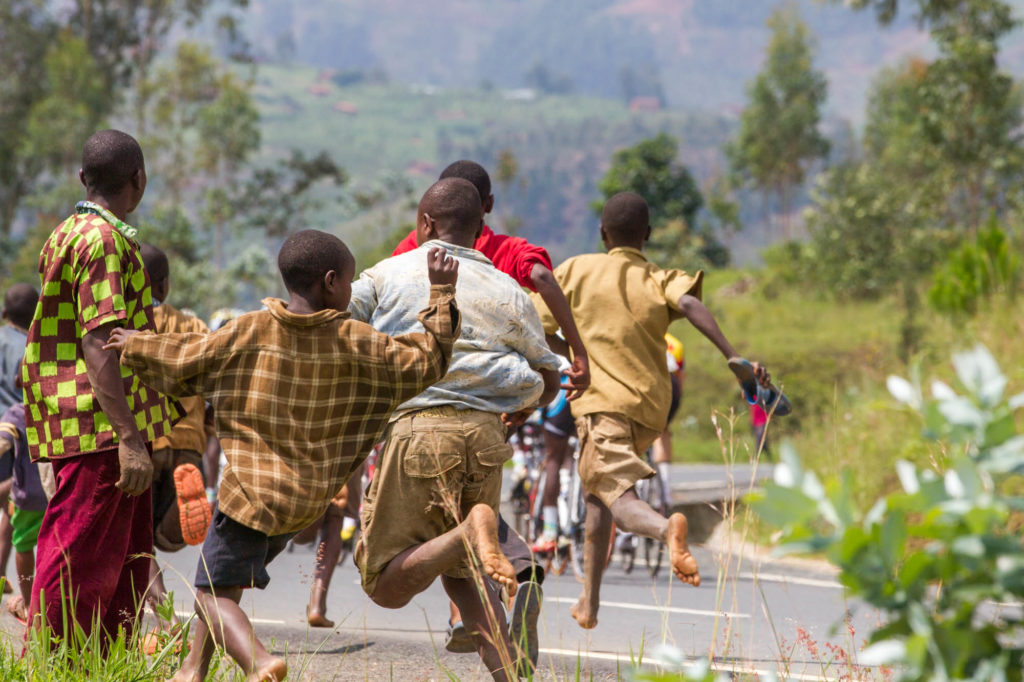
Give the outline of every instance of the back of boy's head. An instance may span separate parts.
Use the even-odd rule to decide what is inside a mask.
[[[86,142],[83,148],[81,169],[86,188],[89,193],[104,196],[112,196],[120,193],[138,171],[144,169],[144,160],[142,150],[139,144],[132,136],[120,131],[111,129],[96,132]]]
[[[141,254],[145,268],[149,275],[151,283],[155,284],[161,282],[169,277],[169,263],[166,254],[159,248],[147,243],[141,245]]]
[[[420,202],[418,211],[420,215],[427,214],[435,221],[438,234],[441,238],[452,237],[474,240],[481,227],[482,206],[479,192],[471,182],[464,179],[451,177],[439,180],[426,191]]]
[[[601,216],[601,225],[613,246],[642,246],[646,240],[649,227],[649,208],[643,197],[633,192],[620,192],[609,198],[605,204]]]
[[[440,175],[439,180],[451,178],[460,178],[471,182],[476,188],[482,202],[486,201],[491,194],[491,181],[487,172],[480,164],[469,160],[459,160],[446,167]]]
[[[322,283],[327,273],[332,270],[337,272],[338,276],[351,278],[355,273],[355,260],[346,245],[334,235],[317,230],[303,230],[288,236],[281,248],[278,258],[278,266],[285,285],[289,292],[300,294],[308,294],[318,282]]]
[[[39,292],[32,285],[24,283],[18,283],[9,287],[5,293],[3,301],[3,309],[6,316],[11,322],[19,327],[26,329],[31,325],[39,299]]]

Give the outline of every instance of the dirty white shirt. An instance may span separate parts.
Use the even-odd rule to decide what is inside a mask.
[[[548,347],[538,314],[527,295],[513,279],[500,271],[479,251],[433,239],[410,252],[384,260],[365,271],[353,284],[349,309],[354,319],[367,322],[379,331],[392,335],[424,331],[417,317],[429,299],[427,254],[430,248],[442,247],[460,262],[455,297],[461,314],[461,333],[455,342],[448,372],[440,381],[396,409],[392,421],[408,411],[446,405],[495,413],[516,411],[534,404],[543,392],[543,381],[536,369],[559,370],[559,359]]]

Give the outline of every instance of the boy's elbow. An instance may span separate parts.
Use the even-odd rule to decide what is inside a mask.
[[[701,300],[689,294],[685,294],[678,300],[678,309],[684,316],[689,317],[692,312],[699,307],[702,307]]]
[[[553,287],[557,287],[557,283],[551,270],[539,263],[535,263],[532,267],[530,273],[530,279],[535,289],[539,292],[549,291]]]

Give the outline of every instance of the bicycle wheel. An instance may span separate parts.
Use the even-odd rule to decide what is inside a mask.
[[[635,537],[630,537],[625,539],[624,546],[620,548],[620,553],[622,557],[623,572],[628,575],[632,572],[635,562],[637,553],[635,543]]]
[[[665,547],[664,543],[659,540],[644,538],[644,558],[650,577],[657,577],[662,563]],[[664,509],[663,480],[657,475],[646,481],[646,501],[652,508],[664,514],[666,510]]]

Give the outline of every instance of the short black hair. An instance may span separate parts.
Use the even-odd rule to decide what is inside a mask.
[[[4,296],[3,306],[10,321],[20,327],[26,329],[31,325],[39,299],[39,292],[32,285],[25,283],[17,283],[7,289]]]
[[[618,193],[609,198],[603,208],[601,215],[601,224],[611,241],[617,244],[642,244],[645,240],[650,220],[648,204],[639,194],[627,191]]]
[[[480,196],[475,186],[465,179],[452,177],[439,180],[425,192],[419,204],[419,214],[427,214],[438,223],[438,232],[468,236],[475,235],[480,228],[482,213],[482,204]]]
[[[478,191],[482,203],[491,196],[491,182],[488,172],[479,164],[469,160],[459,160],[446,167],[440,175],[439,180],[450,178],[461,178],[472,183]]]
[[[329,271],[334,270],[340,275],[348,268],[354,273],[355,260],[344,242],[332,234],[313,229],[296,232],[287,238],[281,248],[278,257],[278,266],[285,285],[288,291],[300,294],[305,294],[311,291],[317,282],[321,282]]]
[[[87,140],[83,148],[81,169],[87,190],[103,195],[116,195],[130,182],[135,173],[144,168],[144,159],[141,146],[131,135],[117,130],[109,129],[96,132]]]
[[[147,243],[143,243],[140,249],[145,268],[149,274],[150,282],[155,284],[169,277],[169,263],[166,254],[159,248]]]

